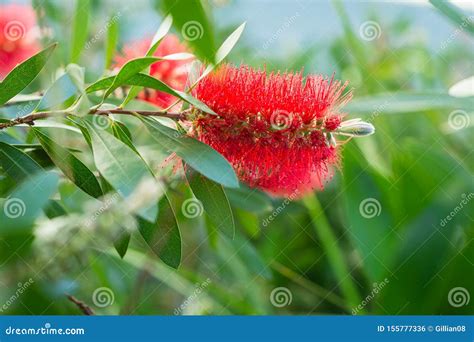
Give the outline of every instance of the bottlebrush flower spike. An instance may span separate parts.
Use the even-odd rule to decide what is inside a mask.
[[[150,75],[157,78],[176,90],[184,90],[187,80],[187,65],[191,60],[167,60],[165,61],[159,61],[151,65],[150,70]],[[142,40],[132,42],[124,47],[121,55],[115,57],[115,67],[119,68],[132,59],[142,57],[146,54],[152,40],[150,37]],[[168,34],[161,42],[153,55],[156,57],[161,57],[178,53],[188,52],[187,46],[181,43],[176,35]],[[167,108],[177,99],[169,94],[154,90],[146,89],[137,96],[141,99],[154,104],[162,108]]]
[[[318,75],[303,77],[302,73],[275,73],[267,74],[265,70],[255,70],[248,66],[235,67],[230,65],[224,65],[217,70],[204,78],[194,89],[194,95],[216,112],[218,116],[209,115],[196,110],[193,119],[193,131],[199,140],[210,145],[228,159],[235,169],[241,181],[277,196],[300,197],[316,189],[322,189],[325,182],[332,177],[334,166],[338,165],[340,145],[334,140],[334,134],[339,134],[339,128],[345,129],[341,134],[353,136],[373,133],[373,126],[358,120],[346,125],[342,122],[343,114],[339,110],[351,97],[351,93],[345,91],[348,84]]]
[[[11,4],[7,5],[0,5],[0,81],[18,64],[29,58],[40,50],[39,43],[35,40],[39,35],[39,30],[36,26],[36,15],[33,8],[27,5]]]

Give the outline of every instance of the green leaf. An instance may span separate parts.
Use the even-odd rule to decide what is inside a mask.
[[[115,240],[114,242],[114,246],[121,258],[123,258],[127,252],[131,236],[130,232],[122,228],[121,232]]]
[[[34,222],[41,212],[43,207],[47,204],[50,196],[56,192],[59,179],[57,174],[49,172],[40,172],[35,174],[18,185],[7,199],[2,200],[0,215],[0,235],[5,234],[12,233],[16,234],[23,233],[31,228]]]
[[[459,29],[467,29],[468,33],[474,34],[474,25],[468,14],[464,14],[461,10],[454,5],[447,1],[439,0],[429,0],[431,4],[437,8],[440,11],[455,24],[457,25]]]
[[[115,77],[111,85],[107,90],[104,95],[104,99],[108,97],[114,90],[123,85],[125,85],[128,80],[133,76],[140,72],[144,69],[148,67],[152,64],[160,60],[160,58],[156,57],[141,57],[143,58],[138,58],[130,60],[123,66]]]
[[[196,108],[202,111],[214,115],[218,115],[206,105],[191,95],[187,93],[175,90],[170,87],[163,82],[146,74],[139,73],[129,78],[128,78],[125,85],[131,85],[140,86],[153,89],[167,93],[177,97],[188,103],[192,105]],[[115,79],[114,75],[100,80],[96,82],[89,86],[86,90],[87,93],[105,89],[111,89]]]
[[[155,34],[153,38],[150,46],[145,56],[153,56],[154,53],[164,37],[165,37],[171,27],[172,23],[172,16],[167,16],[163,21]],[[142,87],[133,86],[130,90],[125,99],[121,105],[123,107],[138,95]]]
[[[149,48],[146,54],[146,56],[152,56],[163,39],[169,31],[171,27],[173,21],[171,16],[167,16],[163,21],[156,32],[153,38]]]
[[[42,167],[38,164],[30,157],[25,153],[18,149],[6,143],[0,142],[0,165],[7,174],[13,179],[18,182],[19,182],[29,177],[35,173],[42,170]]]
[[[112,135],[88,122],[86,119],[81,122],[87,127],[91,139],[95,165],[102,175],[117,191],[121,196],[125,198],[132,194],[140,183],[149,179],[154,179],[152,174],[148,167],[140,156],[135,153],[130,147]],[[154,222],[157,216],[158,208],[156,204],[139,211],[139,215],[150,222]]]
[[[201,202],[205,212],[219,232],[220,231],[232,239],[235,234],[235,227],[233,213],[226,195],[222,186],[210,180],[198,173],[194,173],[188,169],[186,174],[188,182],[196,198]]]
[[[419,94],[398,92],[399,93],[393,93],[379,94],[370,96],[355,98],[344,107],[344,110],[351,114],[370,115],[374,117],[387,114],[397,114],[421,112],[425,111],[450,108],[470,111],[474,106],[474,97],[457,98],[444,93]]]
[[[42,131],[36,128],[32,128],[43,148],[54,163],[72,182],[85,192],[95,198],[102,196],[102,191],[98,181],[92,172],[77,158],[65,148],[55,142]]]
[[[255,189],[251,189],[244,184],[240,184],[239,188],[231,189],[226,189],[226,193],[231,204],[235,206],[244,210],[256,213],[260,213],[267,212],[271,210],[273,206],[270,198],[264,193],[260,191]]]
[[[158,220],[154,223],[148,222],[139,218],[139,230],[144,239],[156,255],[164,262],[168,265],[177,269],[181,262],[181,237],[177,221],[176,222],[175,214],[171,206],[168,198],[165,196],[159,201],[159,215]]]
[[[345,150],[343,161],[344,165],[344,178],[345,186],[344,194],[346,202],[348,221],[351,227],[349,232],[357,249],[364,261],[364,267],[371,281],[377,281],[384,278],[388,269],[393,265],[397,248],[397,231],[392,228],[397,226],[392,221],[391,209],[386,205],[388,199],[381,191],[381,189],[389,189],[391,183],[373,170],[368,169],[363,161],[363,157],[353,145]]]
[[[138,117],[143,121],[150,132],[153,139],[164,149],[170,153],[174,152],[194,169],[208,178],[227,187],[235,188],[239,186],[237,177],[232,167],[226,159],[211,147],[197,140],[182,134],[177,131],[163,125],[156,120],[145,117]]]
[[[43,68],[58,43],[55,43],[25,61],[14,68],[0,84],[0,106],[4,104],[9,100],[19,93],[34,80],[39,73]]]
[[[224,60],[234,47],[237,42],[242,34],[245,28],[246,24],[245,22],[230,34],[219,48],[216,53],[215,59],[215,63],[208,66],[204,71],[199,77],[195,83],[197,84],[200,80],[204,78],[218,65]]]
[[[89,16],[91,11],[90,0],[77,0],[73,24],[72,34],[71,55],[71,62],[76,63],[79,59],[82,51],[86,43],[88,36],[89,20]]]
[[[36,111],[43,111],[52,108],[56,107],[80,92],[71,78],[69,74],[65,73],[57,79],[49,89],[48,89],[35,110]]]
[[[163,8],[166,14],[171,14],[173,18],[173,24],[180,32],[189,45],[192,46],[198,57],[206,61],[213,63],[215,62],[214,54],[216,50],[212,27],[203,7],[201,2],[197,0],[163,0]]]
[[[111,66],[115,52],[119,36],[119,19],[115,20],[116,15],[109,20],[109,24],[107,32],[106,44],[105,49],[105,67],[107,70]]]
[[[114,120],[113,122],[112,120],[112,131],[115,137],[123,142],[138,154],[139,153],[133,143],[131,134],[127,127],[122,123]]]

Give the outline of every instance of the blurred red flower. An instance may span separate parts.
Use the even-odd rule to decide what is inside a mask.
[[[36,39],[39,31],[36,28],[36,15],[32,7],[27,5],[12,4],[0,5],[0,78],[3,79],[14,67],[39,51],[40,47]]]
[[[191,60],[170,60],[157,62],[151,65],[150,70],[150,75],[162,81],[171,87],[178,90],[184,90],[187,80],[188,70],[187,66]],[[145,56],[150,46],[151,38],[148,38],[127,44],[123,49],[122,54],[115,57],[115,67],[119,68],[132,59]],[[177,36],[170,34],[165,37],[159,45],[154,54],[157,58],[177,53],[187,52],[188,50],[186,45],[180,42]],[[176,98],[169,94],[150,89],[146,89],[139,94],[139,98],[154,104],[162,108],[166,108],[174,102]]]
[[[228,159],[235,169],[240,179],[251,186],[259,188],[274,195],[294,198],[303,196],[316,188],[322,189],[323,185],[332,176],[332,166],[337,165],[339,148],[326,135],[338,128],[342,118],[339,108],[351,98],[351,92],[343,94],[347,84],[317,75],[303,77],[302,73],[275,73],[267,74],[265,70],[255,70],[247,66],[236,67],[224,64],[220,69],[204,78],[194,90],[194,95],[217,113],[218,117],[198,112],[193,124],[198,138],[211,146]]]

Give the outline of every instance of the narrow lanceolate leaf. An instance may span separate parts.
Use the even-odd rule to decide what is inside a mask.
[[[159,215],[158,219],[154,224],[141,219],[139,219],[139,230],[144,239],[156,255],[164,262],[171,267],[176,268],[180,265],[181,259],[181,238],[179,229],[174,212],[167,197],[165,196],[159,201]]]
[[[90,9],[90,0],[76,0],[76,6],[73,25],[72,33],[71,56],[71,62],[76,63],[79,59],[82,51],[86,43],[88,37],[88,33]]]
[[[462,98],[453,97],[445,93],[415,93],[400,92],[396,93],[387,93],[361,97],[354,99],[344,106],[344,110],[354,115],[358,114],[372,117],[374,118],[380,115],[410,113],[414,113],[440,109],[457,109],[469,111],[474,107],[474,96]]]
[[[192,105],[196,108],[211,115],[218,115],[206,105],[191,95],[187,93],[176,90],[170,87],[163,82],[146,74],[139,73],[129,77],[123,85],[128,85],[145,87],[167,93],[179,98],[184,101]],[[112,76],[100,80],[87,87],[86,92],[89,93],[106,89],[111,89],[116,77]]]
[[[200,174],[193,172],[188,168],[186,175],[189,184],[195,196],[201,203],[205,212],[218,231],[222,232],[228,237],[233,238],[235,233],[235,227],[233,213],[226,195],[222,186],[208,179]]]
[[[159,58],[155,57],[143,57],[128,61],[120,70],[118,74],[115,77],[111,85],[107,90],[104,95],[104,99],[108,97],[114,90],[123,85],[125,85],[128,80],[133,76],[140,72],[144,69],[148,67],[152,64],[160,60]]]
[[[35,134],[45,151],[57,167],[76,185],[85,192],[95,198],[102,196],[102,191],[98,181],[92,172],[77,158],[65,148],[55,142],[41,130],[36,128],[32,128]]]
[[[38,105],[35,111],[42,111],[56,107],[80,92],[76,85],[72,80],[69,74],[65,73],[57,79],[49,89],[48,89]]]
[[[208,62],[214,63],[214,56],[216,49],[212,27],[210,22],[201,2],[197,0],[166,0],[162,1],[164,13],[171,14],[173,18],[173,25],[180,31],[183,38],[193,49],[200,58]]]
[[[226,159],[211,147],[197,140],[187,136],[161,124],[156,120],[145,117],[139,117],[145,124],[156,143],[165,150],[170,153],[175,153],[195,170],[212,180],[227,187],[235,188],[239,186],[237,177],[232,167]]]
[[[136,148],[133,143],[130,131],[128,129],[123,123],[117,121],[113,121],[112,124],[112,131],[115,137],[123,142],[138,154],[138,152]]]
[[[0,142],[0,165],[7,174],[13,179],[18,182],[19,182],[31,176],[37,172],[42,170],[42,167],[38,164],[30,157],[26,154],[20,150],[4,142]]]
[[[472,17],[470,17],[468,13],[464,13],[458,8],[452,4],[448,1],[438,0],[429,0],[432,5],[434,6],[448,18],[456,25],[461,29],[465,29],[472,35],[474,35],[474,24],[472,21]]]
[[[219,64],[224,60],[231,51],[239,39],[242,34],[246,24],[245,22],[230,34],[219,48],[216,53],[215,58],[215,63],[208,66],[204,71],[199,78],[197,82],[205,77]]]
[[[94,160],[97,168],[105,179],[108,181],[121,196],[125,198],[132,194],[141,182],[150,180],[154,180],[150,170],[141,157],[127,145],[101,128],[97,127],[86,120],[81,121],[87,129],[91,138]],[[158,211],[158,205],[154,204],[139,211],[139,215],[150,222],[155,222]]]
[[[43,68],[57,44],[55,43],[25,61],[14,68],[0,84],[0,106],[4,104],[9,100],[19,93],[34,80],[39,73]]]
[[[107,32],[106,44],[105,51],[105,68],[107,69],[111,66],[115,52],[119,36],[119,20],[114,15],[109,21],[109,26]]]
[[[243,184],[240,184],[239,188],[233,189],[226,189],[226,194],[232,205],[247,211],[255,213],[263,213],[272,210],[272,203],[270,197],[266,194],[260,191],[255,189],[251,189],[247,186]]]
[[[23,233],[31,228],[35,221],[42,211],[42,209],[48,202],[50,196],[56,192],[59,178],[57,174],[50,172],[39,172],[20,183],[6,199],[2,199],[0,214],[0,235],[5,234],[18,234]]]
[[[169,31],[171,27],[172,23],[172,16],[167,16],[163,21],[154,36],[151,43],[149,48],[145,56],[152,56],[163,39]],[[126,97],[121,106],[123,107],[138,95],[142,87],[133,86],[130,90]]]
[[[120,233],[117,237],[114,242],[114,246],[121,258],[123,258],[127,252],[131,236],[130,232],[122,228],[121,232]]]

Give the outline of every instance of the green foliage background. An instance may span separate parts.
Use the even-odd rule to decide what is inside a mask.
[[[334,71],[337,78],[349,80],[356,98],[344,108],[350,118],[360,117],[376,126],[376,134],[360,140],[354,139],[343,147],[343,164],[326,190],[302,201],[276,200],[256,190],[223,188],[203,179],[187,185],[182,175],[175,175],[169,166],[161,167],[175,138],[165,128],[146,126],[134,117],[116,116],[114,122],[102,121],[129,149],[119,146],[115,152],[125,169],[90,184],[90,171],[97,175],[98,155],[107,155],[104,132],[95,128],[91,118],[70,120],[48,119],[42,126],[39,120],[34,128],[15,127],[0,131],[0,200],[4,205],[9,198],[21,198],[29,210],[20,220],[11,221],[0,211],[0,303],[3,314],[81,314],[77,307],[64,296],[70,294],[89,305],[98,314],[299,314],[373,314],[472,314],[473,301],[459,307],[448,304],[449,292],[459,286],[474,296],[474,238],[473,128],[474,97],[451,97],[447,90],[458,81],[473,75],[474,56],[471,15],[437,1],[428,9],[437,17],[432,23],[449,22],[453,34],[430,45],[412,32],[432,30],[404,17],[387,23],[373,9],[357,22],[349,18],[345,2],[314,2],[310,7],[335,10],[337,20],[333,24],[341,33],[323,44],[318,41],[290,57],[274,51],[263,58],[245,31],[227,59],[273,70],[300,70],[330,74]],[[22,94],[30,94],[50,88],[60,69],[72,62],[85,67],[85,85],[77,83],[82,71],[71,65],[60,84],[61,92],[42,100],[45,108],[69,105],[86,87],[107,74],[113,51],[126,43],[123,38],[143,13],[115,1],[77,1],[75,9],[57,1],[33,1],[43,27],[52,31],[43,37],[45,47],[55,40],[59,43],[44,69]],[[158,217],[161,223],[158,233],[172,236],[167,248],[157,250],[155,245],[138,233],[133,217],[150,217],[146,207],[135,215],[128,215],[112,192],[105,196],[113,203],[96,216],[101,207],[90,194],[99,196],[113,188],[132,193],[139,183],[124,183],[124,175],[149,173],[133,150],[137,150],[165,187],[179,226],[178,232],[165,201],[160,201]],[[198,57],[209,62],[216,61],[215,52],[226,37],[248,18],[235,12],[230,17],[232,2],[165,1],[149,4],[149,11],[173,15],[173,32],[180,34],[185,23],[194,20],[202,23],[204,39],[191,42]],[[40,101],[36,96],[0,108],[2,121],[30,113]],[[184,216],[181,207],[194,193],[210,211],[194,219]],[[373,40],[363,39],[358,26],[369,19],[380,26],[380,36]],[[230,200],[236,233],[217,229],[221,222],[229,218],[224,196]],[[313,13],[304,10],[307,2],[296,3],[297,20],[310,20]],[[467,122],[460,128],[448,120],[458,110]],[[97,303],[97,291],[107,287],[108,305]],[[283,40],[285,36],[263,25],[267,37]],[[151,105],[133,100],[127,106],[136,109],[151,109]],[[365,213],[361,205],[369,201],[375,204],[375,215]],[[74,222],[85,217],[95,221],[89,226],[74,227]],[[147,23],[148,36],[157,30],[161,21]],[[114,91],[109,102],[120,105],[124,98]],[[279,306],[275,294],[283,288],[285,305]],[[11,155],[18,164],[15,169],[6,169]],[[18,289],[31,279],[31,284],[18,296]],[[252,9],[252,1],[235,2]],[[132,230],[128,251],[127,229]],[[91,142],[96,161],[87,145]],[[314,31],[324,29],[314,22]],[[35,173],[40,167],[51,171]],[[279,2],[271,6],[278,12]],[[98,100],[90,95],[91,105]],[[29,159],[10,146],[26,153]]]

